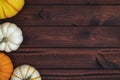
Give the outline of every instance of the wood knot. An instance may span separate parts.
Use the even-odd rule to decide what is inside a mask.
[[[39,12],[38,16],[43,19],[48,19],[49,17],[49,12],[44,10],[43,10],[39,11]]]
[[[83,31],[85,32],[80,32],[79,36],[80,34],[80,38],[87,39],[89,38],[90,34],[90,32],[88,31]]]

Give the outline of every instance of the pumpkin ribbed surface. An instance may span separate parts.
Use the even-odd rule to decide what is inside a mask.
[[[13,70],[13,65],[10,58],[6,55],[5,54],[0,52],[0,80],[9,80],[10,77]]]
[[[18,26],[13,23],[7,22],[0,25],[0,51],[1,51],[9,52],[17,50],[20,46],[21,42],[22,44],[23,39],[22,32],[20,28],[18,27],[16,27]]]
[[[24,0],[0,0],[0,19],[3,19],[12,17],[18,13],[22,8],[24,5]]]
[[[14,70],[14,71],[11,77],[11,80],[42,80],[40,75],[41,74],[37,71],[38,70],[33,67],[29,65],[25,65],[27,64],[19,66]]]

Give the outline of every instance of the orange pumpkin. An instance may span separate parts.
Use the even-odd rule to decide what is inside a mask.
[[[0,80],[9,80],[10,77],[13,70],[13,65],[10,58],[6,55],[4,53],[0,52]]]

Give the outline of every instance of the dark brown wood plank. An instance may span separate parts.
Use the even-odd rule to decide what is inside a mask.
[[[95,54],[96,51],[92,50],[88,50],[89,52],[88,54],[86,51],[79,49],[81,50],[77,49],[51,49],[47,48],[49,49],[40,48],[36,49],[38,48],[25,48],[25,49],[23,48],[22,50],[18,50],[18,52],[13,53],[9,54],[15,66],[17,66],[23,64],[30,64],[36,67],[36,68],[47,69],[45,68],[52,69],[57,68],[55,69],[64,68],[96,68],[100,67],[96,64],[95,59],[96,59],[94,54]]]
[[[29,4],[120,4],[120,1],[118,0],[34,0],[36,1],[32,0],[26,0],[26,3]]]
[[[74,6],[64,5],[63,6],[57,5],[52,5],[54,6],[48,5],[28,5],[30,6],[25,6],[23,10],[16,16],[10,19],[1,20],[0,22],[4,22],[8,21],[13,22],[20,25],[31,25],[29,26],[36,25],[56,25],[63,26],[61,25],[68,26],[96,26],[100,25],[107,26],[112,26],[110,25],[119,26],[120,24],[120,6],[118,5],[114,6],[108,5],[110,6],[102,5],[103,6],[99,5],[78,5]]]
[[[51,77],[47,76],[49,77],[45,76],[44,78],[44,75],[42,79],[45,80],[119,80],[120,79],[120,75],[110,75],[106,76],[102,75],[104,76],[95,76],[81,77],[71,77],[73,76],[69,77]]]
[[[71,77],[74,76],[72,77],[79,76],[77,77],[88,76],[93,76],[97,75],[95,76],[106,75],[120,75],[120,70],[79,70],[81,69],[75,70],[60,70],[62,69],[54,70],[41,70],[40,68],[39,73],[40,71],[41,75],[46,76],[58,76],[56,77],[61,76]]]
[[[110,50],[115,50],[117,49],[112,48],[114,49],[109,48],[111,49],[104,48],[106,49],[98,48],[92,48],[94,49],[86,48],[88,49],[84,48],[82,49],[80,48],[20,48],[19,50],[13,53],[9,54],[8,54],[11,58],[15,67],[23,64],[28,64],[32,65],[37,68],[41,70],[44,69],[67,69],[65,70],[74,69],[104,69],[104,66],[102,65],[106,65],[107,61],[103,59],[107,59],[108,61],[113,61],[111,62],[112,64],[108,67],[106,68],[108,69],[110,68],[115,69],[119,69],[120,67],[120,66],[116,68],[116,67],[112,66],[114,65],[117,64],[115,65],[120,65],[120,63],[119,62],[113,63],[117,60],[120,59],[120,56],[120,55],[117,54],[120,53],[120,49],[118,48],[117,50],[119,50],[116,55],[116,52],[106,52],[108,53],[102,52],[105,50],[112,51]],[[101,59],[103,60],[97,60],[97,55],[100,55],[98,54],[102,54],[105,56]],[[113,56],[114,59],[109,59],[107,58],[112,57]],[[113,55],[105,55],[109,53],[109,54],[113,53],[111,54]],[[117,57],[115,56],[119,56],[119,57]]]
[[[40,70],[41,75],[43,80],[119,80],[120,79],[119,74],[120,76],[120,71],[118,70]]]
[[[37,26],[38,27],[31,26],[33,27],[25,26],[21,26],[22,31],[23,29],[24,40],[22,45],[20,46],[25,47],[120,47],[120,27],[114,27],[116,26],[110,27],[104,27],[100,26],[96,27],[56,27],[58,26],[54,27],[43,27],[45,26],[41,27]]]

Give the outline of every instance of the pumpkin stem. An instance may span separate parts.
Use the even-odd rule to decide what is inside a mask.
[[[0,42],[0,43],[5,42],[9,41],[8,40],[7,36],[6,38],[5,36]]]
[[[31,80],[31,76],[27,77],[29,78],[22,79],[25,80]]]

